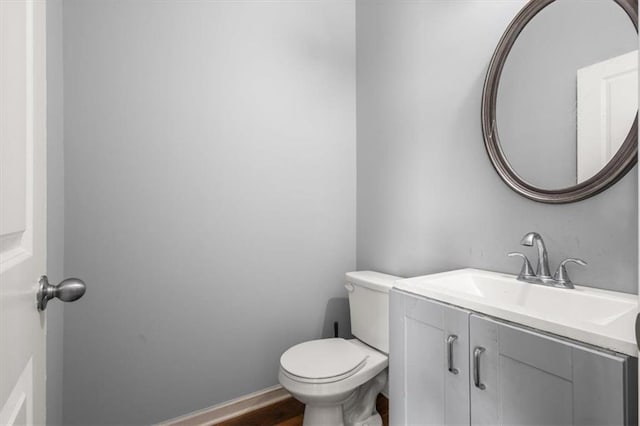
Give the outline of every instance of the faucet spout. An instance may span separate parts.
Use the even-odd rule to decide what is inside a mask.
[[[541,278],[548,279],[546,278],[551,278],[549,267],[547,250],[541,235],[535,232],[528,232],[522,239],[520,243],[524,246],[532,246],[536,244],[538,252],[538,261],[536,269],[536,275]]]

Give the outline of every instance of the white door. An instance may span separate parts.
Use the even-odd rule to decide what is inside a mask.
[[[45,314],[36,310],[36,294],[40,275],[45,274],[46,248],[46,145],[45,16],[46,0],[0,0],[0,424],[45,424]]]
[[[638,50],[582,68],[577,71],[577,182],[579,183],[595,175],[616,153],[627,136],[638,110]]]

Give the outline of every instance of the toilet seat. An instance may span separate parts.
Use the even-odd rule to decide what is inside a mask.
[[[305,342],[294,346],[285,352],[281,357],[280,362],[283,372],[296,381],[312,383],[326,383],[339,381],[351,376],[357,372],[365,365],[368,354],[357,345],[341,338],[331,338]]]

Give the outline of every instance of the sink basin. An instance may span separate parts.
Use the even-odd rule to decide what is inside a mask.
[[[527,283],[519,281],[512,275],[473,269],[464,269],[448,272],[400,280],[395,283],[396,289],[430,298],[488,315],[517,323],[637,357],[634,330],[635,317],[638,310],[638,296],[634,295],[579,286],[574,289],[565,289]]]

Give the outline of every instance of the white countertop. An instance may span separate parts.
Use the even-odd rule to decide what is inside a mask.
[[[576,285],[574,289],[565,289],[521,282],[513,275],[473,269],[462,269],[453,271],[399,280],[395,282],[394,287],[403,291],[436,300],[568,338],[636,357],[638,353],[635,337],[635,320],[638,309],[638,296]]]

